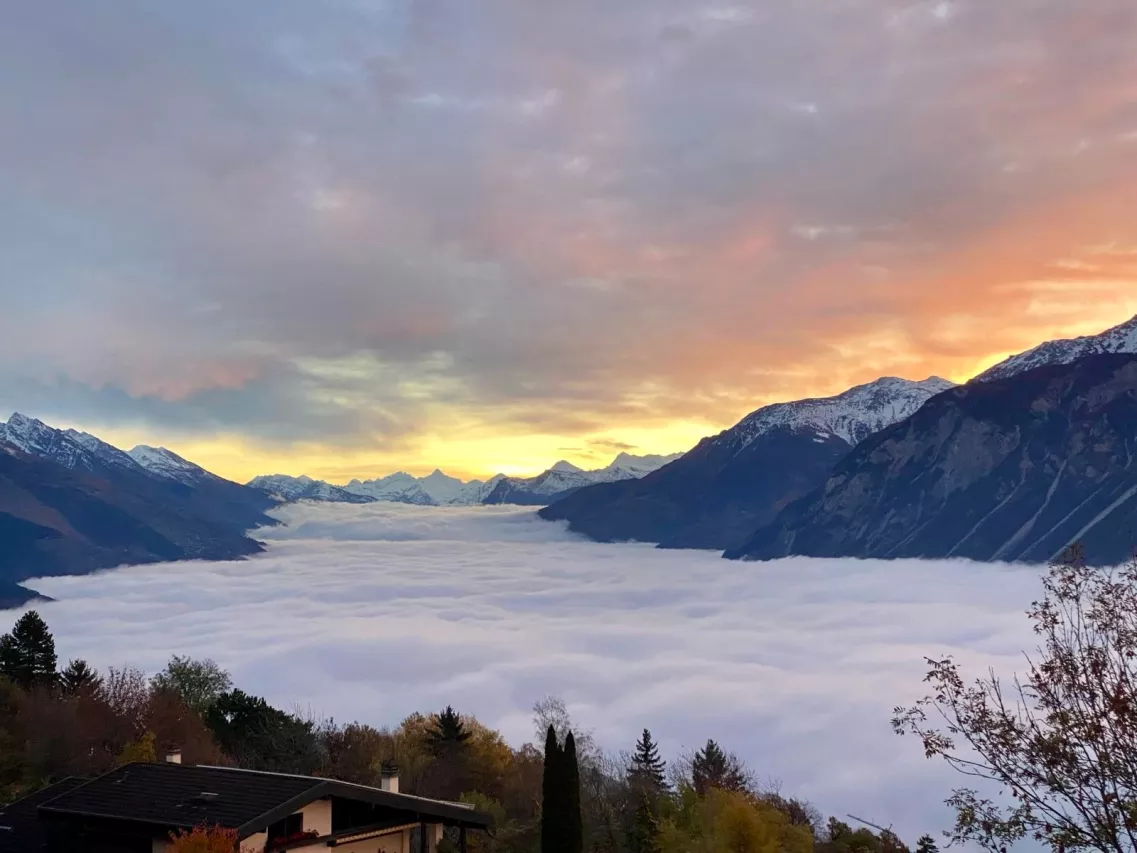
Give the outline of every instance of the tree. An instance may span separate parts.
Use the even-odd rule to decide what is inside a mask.
[[[168,690],[178,693],[189,708],[200,715],[204,715],[219,696],[232,688],[232,677],[213,660],[208,658],[199,660],[173,655],[164,670],[153,677],[150,685],[156,690]]]
[[[83,660],[70,660],[65,669],[59,673],[59,682],[65,696],[88,695],[97,691],[102,686],[102,678]]]
[[[171,848],[172,853],[235,853],[238,849],[238,835],[236,830],[223,828],[219,826],[208,827],[200,826],[188,832],[184,830],[170,834]],[[242,853],[249,848],[241,848]]]
[[[824,838],[815,848],[818,853],[909,853],[908,849],[891,830],[882,830],[877,834],[867,827],[860,827],[855,830],[847,824],[834,818],[830,818],[827,825]]]
[[[559,744],[563,742],[569,731],[573,731],[579,761],[586,766],[599,758],[599,751],[592,733],[574,722],[563,699],[556,696],[547,696],[533,705],[535,731],[534,732],[538,742],[545,737],[546,730],[550,725],[554,726]]]
[[[640,793],[627,838],[627,853],[660,853],[660,830],[653,803],[646,793]]]
[[[665,773],[666,763],[660,758],[657,745],[653,742],[650,731],[645,728],[632,757],[628,773],[629,781],[638,788],[657,795],[666,789]]]
[[[774,808],[786,816],[792,826],[807,827],[815,837],[820,836],[824,828],[824,818],[818,809],[807,801],[784,797],[778,790],[774,789],[757,794],[757,800]]]
[[[450,752],[456,748],[464,746],[471,737],[471,733],[466,727],[461,717],[451,706],[447,706],[443,711],[434,717],[431,728],[427,730],[426,736],[428,747],[436,757]]]
[[[581,790],[580,773],[574,735],[570,730],[566,736],[563,751],[563,776],[565,812],[565,827],[566,831],[565,848],[566,853],[582,853],[584,844],[583,823],[581,808]]]
[[[157,763],[156,737],[153,732],[147,731],[138,740],[127,744],[117,757],[116,765],[120,766],[131,763]]]
[[[567,808],[562,795],[564,788],[564,758],[554,725],[550,724],[547,731],[545,744],[540,829],[540,853],[567,853]]]
[[[983,781],[984,793],[968,786],[955,790],[947,801],[956,811],[955,827],[948,835],[955,842],[973,842],[992,852],[1029,836],[1057,851],[1081,849],[1126,853],[1137,848],[1137,652],[1137,560],[1118,570],[1090,569],[1076,548],[1052,566],[1044,580],[1044,596],[1026,612],[1040,643],[1035,655],[1027,658],[1025,677],[1006,687],[993,672],[969,684],[953,659],[928,660],[931,694],[909,709],[897,708],[892,722],[897,732],[917,735],[928,757],[939,757],[964,775]],[[1008,795],[997,801],[986,794],[996,791]]]
[[[221,748],[242,767],[266,771],[309,774],[321,765],[313,723],[283,712],[269,705],[263,698],[251,696],[237,688],[218,697],[207,713],[206,722]]]
[[[665,822],[661,829],[659,846],[662,853],[789,853],[811,853],[814,839],[808,829],[791,825],[786,817],[777,810],[742,793],[712,789],[701,799],[691,789],[685,792],[681,806],[674,818]]]
[[[38,686],[52,686],[57,678],[57,661],[54,640],[46,624],[36,611],[28,611],[16,622],[12,632],[0,637],[0,674],[7,676],[12,682],[26,689]]]
[[[925,834],[918,839],[915,853],[938,853],[938,847],[932,836]]]
[[[728,754],[712,739],[708,739],[707,744],[690,758],[691,785],[700,796],[705,796],[709,790],[714,789],[736,792],[746,791],[751,786],[751,779],[739,759],[732,754]]]

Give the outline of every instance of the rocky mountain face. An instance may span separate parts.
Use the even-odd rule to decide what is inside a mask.
[[[15,582],[38,576],[84,573],[125,564],[187,559],[235,559],[261,551],[261,545],[245,535],[248,529],[277,523],[264,512],[276,504],[267,494],[209,475],[195,484],[151,471],[118,449],[82,432],[57,430],[36,420],[16,415],[4,425],[0,437],[0,581],[2,604],[11,605],[29,597]]]
[[[1096,335],[1047,342],[1010,358],[974,378],[973,382],[995,381],[1008,378],[1039,367],[1068,364],[1090,355],[1117,353],[1137,354],[1137,316],[1126,322]]]
[[[1087,558],[1097,564],[1114,564],[1129,559],[1137,542],[1137,355],[1116,354],[1091,356],[966,385],[932,399],[909,418],[867,439],[837,465],[822,485],[786,509],[726,557],[761,559],[798,555],[818,557],[947,558],[1045,563],[1077,541],[1085,546]]]
[[[541,518],[568,521],[570,528],[600,541],[639,541],[659,543],[663,547],[722,549],[739,546],[756,528],[772,520],[779,511],[823,481],[835,463],[868,435],[913,413],[931,397],[954,386],[937,376],[919,382],[887,377],[834,396],[773,405],[759,409],[728,430],[704,440],[680,458],[641,479],[586,487],[540,511]]]

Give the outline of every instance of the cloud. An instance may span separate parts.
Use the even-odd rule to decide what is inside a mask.
[[[988,357],[1082,325],[1103,326],[1136,311],[1132,261],[1106,260],[1093,280],[1052,267],[1102,243],[1137,244],[1129,208],[1137,173],[1131,102],[1137,10],[1124,0],[1101,0],[1074,13],[1066,0],[1012,5],[871,0],[783,5],[645,0],[547,5],[508,1],[338,5],[317,10],[310,3],[132,2],[111,10],[43,0],[0,33],[10,84],[0,87],[0,106],[12,129],[0,147],[0,249],[6,257],[0,383],[56,379],[176,400],[223,389],[297,400],[287,426],[246,414],[229,421],[251,439],[326,436],[328,421],[299,414],[333,398],[346,432],[365,441],[451,420],[492,419],[500,431],[549,430],[558,446],[616,420],[702,417],[724,426],[761,402],[833,391],[883,373],[966,375]],[[375,407],[324,378],[296,379],[296,365],[361,361],[382,403]],[[53,393],[78,416],[137,418],[140,408],[78,401],[61,382]],[[154,427],[205,431],[226,414],[171,407]],[[404,373],[425,381],[387,384]]]
[[[232,670],[239,685],[285,707],[302,706],[337,718],[395,725],[406,713],[453,705],[501,728],[514,745],[532,738],[529,707],[546,693],[562,694],[575,715],[610,750],[629,749],[644,725],[650,727],[669,757],[714,737],[746,758],[760,775],[782,779],[786,792],[812,799],[830,815],[856,814],[893,824],[906,840],[950,824],[942,799],[961,778],[924,758],[917,744],[897,738],[888,727],[891,709],[922,696],[923,656],[952,654],[976,677],[992,666],[1007,677],[1022,666],[1021,650],[1035,647],[1023,612],[1040,590],[1038,569],[962,562],[789,560],[772,563],[727,563],[711,553],[593,544],[515,508],[427,509],[378,504],[361,507],[311,506],[286,508],[287,527],[266,531],[268,554],[240,563],[196,563],[128,568],[93,576],[46,579],[30,584],[59,600],[37,607],[54,630],[61,658],[81,656],[100,666],[134,663],[153,672],[173,653],[213,657]]]

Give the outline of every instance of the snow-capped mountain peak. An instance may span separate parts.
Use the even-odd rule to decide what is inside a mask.
[[[823,435],[837,436],[853,447],[872,434],[913,414],[930,398],[956,385],[948,380],[933,376],[920,382],[893,377],[886,377],[850,389],[833,397],[807,399],[793,402],[773,404],[753,412],[716,440],[737,442],[739,450],[773,429],[811,430]]]
[[[370,503],[376,499],[363,495],[355,494],[344,489],[310,477],[306,475],[296,476],[278,474],[258,476],[246,484],[250,488],[259,489],[280,500],[289,502],[294,501],[309,500],[325,502],[360,503]]]
[[[625,480],[638,479],[678,458],[684,454],[664,456],[635,456],[622,452],[608,465],[599,469],[588,471],[567,462],[559,462],[540,474],[529,478],[502,478],[487,495],[491,503],[540,503],[542,498],[547,498],[595,484]]]
[[[1051,365],[1066,365],[1090,355],[1114,353],[1137,353],[1137,315],[1126,322],[1096,335],[1046,342],[1032,349],[1009,358],[974,378],[972,382],[982,382],[1006,379],[1035,368]]]
[[[418,479],[405,472],[397,472],[385,477],[367,481],[353,480],[347,485],[341,488],[349,493],[374,500],[398,502],[422,506],[434,506],[439,504],[424,488]]]
[[[47,455],[58,442],[60,433],[37,419],[16,412],[12,414],[6,424],[0,424],[0,439],[24,452],[35,455]]]
[[[72,429],[60,430],[49,426],[38,419],[29,417],[17,412],[13,414],[5,424],[0,424],[0,441],[12,446],[25,453],[50,460],[68,469],[92,470],[100,464],[135,470],[139,466],[128,454],[90,434]]]
[[[204,469],[164,447],[153,447],[146,445],[138,445],[127,454],[138,464],[154,475],[189,484],[197,483],[211,475]]]
[[[684,453],[678,453],[667,455],[651,455],[635,456],[626,452],[622,452],[602,471],[613,475],[614,480],[623,479],[640,478],[682,457]]]

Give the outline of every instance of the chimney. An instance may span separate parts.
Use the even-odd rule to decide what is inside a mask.
[[[386,791],[393,793],[399,793],[399,781],[397,765],[392,761],[384,761],[381,766],[380,781],[380,789]]]
[[[182,764],[182,754],[180,749],[171,749],[167,751],[165,759],[166,763],[177,764]]]

